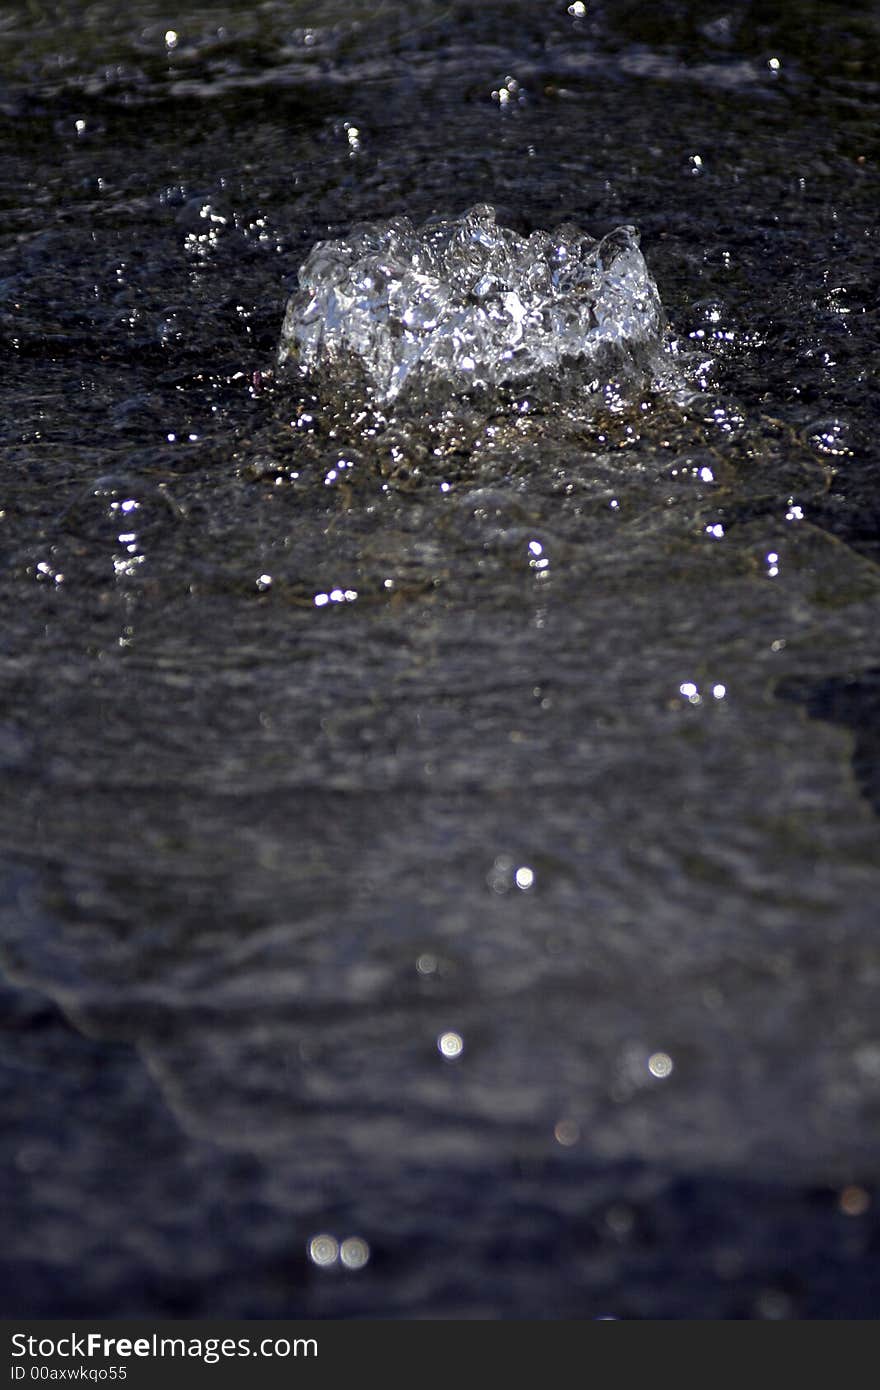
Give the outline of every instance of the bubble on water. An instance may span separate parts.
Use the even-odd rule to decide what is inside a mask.
[[[615,372],[659,370],[664,318],[657,288],[639,249],[638,232],[624,225],[598,240],[571,224],[525,236],[497,224],[493,207],[479,204],[458,218],[434,218],[417,230],[406,216],[356,227],[344,240],[318,242],[299,271],[299,287],[287,305],[278,353],[279,364],[306,374],[318,373],[349,383],[355,379],[378,403],[449,390],[489,390],[567,376],[580,386],[595,391]]]
[[[50,579],[57,584],[105,583],[110,579],[128,581],[139,575],[181,521],[182,513],[164,487],[140,476],[121,474],[99,476],[73,499],[57,519],[46,554],[41,554],[35,567],[36,578],[43,580]]]

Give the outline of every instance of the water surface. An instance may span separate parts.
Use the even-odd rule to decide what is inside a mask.
[[[149,0],[133,14],[105,3],[30,6],[0,23],[2,416],[0,810],[4,1243],[0,1259],[6,1315],[456,1317],[871,1317],[877,1313],[880,1072],[876,731],[880,580],[877,369],[878,15],[872,4],[742,4],[385,3],[374,14],[342,2],[163,7]],[[597,413],[527,396],[492,413],[466,399],[396,422],[351,397],[292,389],[271,375],[285,304],[309,248],[365,219],[454,215],[486,202],[524,234],[571,219],[596,236],[634,224],[688,371],[688,391],[607,398]],[[359,1239],[357,1267],[310,1257],[317,1235]]]

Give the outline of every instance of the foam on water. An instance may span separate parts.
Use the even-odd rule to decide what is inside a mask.
[[[566,377],[586,389],[597,389],[611,372],[647,367],[661,352],[664,318],[658,290],[639,248],[638,232],[622,225],[598,241],[571,223],[524,237],[497,223],[493,207],[479,204],[458,218],[432,219],[416,230],[407,216],[357,227],[344,239],[317,243],[299,272],[299,287],[288,302],[279,349],[279,362],[307,374],[318,373],[344,379],[359,377],[377,403],[386,404],[405,394],[524,385],[545,376]]]

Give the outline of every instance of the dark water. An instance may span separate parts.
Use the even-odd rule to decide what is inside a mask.
[[[880,1263],[880,986],[878,710],[880,551],[877,247],[880,16],[873,3],[587,4],[583,15],[546,2],[226,5],[34,3],[0,15],[2,452],[0,638],[3,1309],[5,1314],[412,1317],[876,1317]],[[306,398],[271,377],[284,304],[310,245],[364,218],[458,212],[479,201],[525,231],[573,217],[594,234],[635,223],[690,375],[688,398],[651,393],[588,416],[549,403],[381,422],[353,400]],[[308,1256],[318,1234],[353,1241],[326,1267]]]

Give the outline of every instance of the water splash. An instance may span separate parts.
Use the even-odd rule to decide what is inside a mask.
[[[299,286],[287,306],[278,353],[279,365],[361,387],[378,404],[385,405],[404,397],[514,387],[564,381],[576,390],[597,391],[612,373],[651,375],[663,352],[664,315],[657,288],[640,250],[637,230],[622,225],[598,241],[570,223],[525,237],[496,223],[493,207],[479,204],[457,218],[431,219],[417,230],[406,216],[355,228],[347,238],[317,243],[299,272]]]

